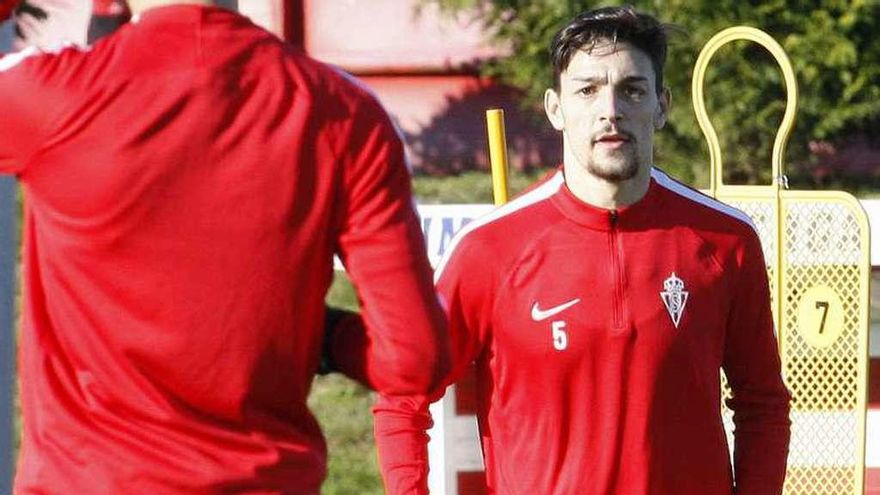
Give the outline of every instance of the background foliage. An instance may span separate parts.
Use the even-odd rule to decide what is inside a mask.
[[[707,184],[708,155],[692,109],[690,87],[694,64],[701,48],[717,31],[736,25],[749,25],[764,30],[779,41],[791,59],[798,77],[801,99],[797,123],[788,147],[787,171],[793,183],[800,186],[819,185],[823,157],[854,142],[869,143],[880,137],[880,44],[874,40],[880,28],[880,0],[632,0],[627,3],[681,29],[672,39],[665,77],[674,99],[668,127],[657,136],[657,161],[682,178],[699,186]],[[769,163],[773,140],[784,110],[784,84],[780,70],[770,55],[761,46],[739,41],[721,49],[714,57],[708,71],[705,89],[710,118],[720,137],[729,183],[764,183],[769,181]],[[544,90],[551,83],[547,46],[557,30],[578,13],[593,7],[625,3],[566,0],[422,0],[422,5],[435,3],[450,14],[473,11],[497,44],[509,50],[510,55],[487,63],[480,70],[526,92],[525,105],[539,112]],[[866,178],[879,187],[880,173]],[[858,178],[864,187],[866,177]]]

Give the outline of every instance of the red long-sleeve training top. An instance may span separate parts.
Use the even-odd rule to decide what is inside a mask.
[[[434,293],[425,248],[412,203],[401,141],[383,110],[370,95],[337,71],[313,61],[238,14],[218,8],[174,6],[148,10],[142,17],[89,49],[70,48],[53,54],[19,53],[0,59],[0,172],[17,176],[25,190],[23,331],[20,350],[23,438],[15,488],[17,493],[112,494],[284,493],[316,494],[325,475],[326,445],[306,402],[322,344],[325,294],[332,278],[332,255],[339,252],[358,290],[372,346],[346,350],[375,367],[374,384],[389,393],[426,391],[432,384],[445,348],[445,320]]]
[[[789,395],[783,383],[773,327],[766,270],[758,237],[745,214],[682,185],[655,168],[647,195],[634,205],[611,212],[579,201],[565,186],[561,172],[517,199],[465,227],[455,238],[437,270],[437,288],[448,311],[454,366],[444,385],[456,382],[469,364],[476,361],[479,427],[490,493],[534,495],[779,495],[784,480],[789,434]],[[382,472],[389,494],[426,494],[428,403],[443,394],[443,386],[430,396],[382,397],[374,412]],[[735,431],[735,461],[732,467],[721,417],[720,372],[723,368],[732,388]]]

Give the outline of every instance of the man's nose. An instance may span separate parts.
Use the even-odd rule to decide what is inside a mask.
[[[613,89],[607,88],[600,93],[598,102],[599,106],[599,118],[603,121],[610,121],[615,122],[620,120],[623,116],[621,106],[621,100]]]

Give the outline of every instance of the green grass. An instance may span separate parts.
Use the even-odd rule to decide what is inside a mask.
[[[309,399],[309,406],[322,425],[328,444],[329,463],[327,480],[321,492],[326,495],[375,494],[383,493],[377,465],[376,452],[372,432],[372,418],[370,410],[374,400],[374,394],[341,375],[331,375],[316,378],[312,393]]]
[[[422,204],[479,203],[493,203],[492,183],[490,175],[486,172],[469,171],[457,175],[444,177],[416,176],[413,182],[413,191],[418,203]],[[544,176],[549,170],[536,170],[526,173],[512,171],[509,177],[509,193],[511,197],[524,189],[529,185]]]

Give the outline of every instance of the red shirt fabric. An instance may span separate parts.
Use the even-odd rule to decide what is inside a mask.
[[[445,319],[434,292],[423,240],[413,205],[402,143],[384,111],[369,93],[335,70],[311,60],[236,13],[217,8],[174,6],[153,9],[89,49],[69,48],[54,54],[20,53],[0,59],[0,172],[17,175],[25,191],[23,331],[19,355],[23,434],[15,493],[146,494],[252,493],[317,494],[326,470],[326,444],[306,403],[323,340],[324,296],[333,276],[333,254],[338,252],[358,290],[372,346],[349,351],[385,372],[376,385],[390,394],[424,392],[435,382],[445,346]]]
[[[437,287],[449,315],[454,369],[444,385],[456,382],[470,363],[476,362],[479,427],[489,493],[561,495],[749,495],[782,493],[789,437],[789,395],[783,383],[772,319],[766,270],[757,234],[744,214],[683,185],[654,168],[648,193],[640,202],[614,212],[583,204],[565,186],[561,171],[526,194],[465,227],[455,238],[436,271]],[[390,494],[427,493],[426,429],[431,425],[427,404],[443,395],[442,387],[430,396],[382,397],[375,409],[375,426],[385,484]],[[735,461],[732,467],[721,417],[720,372],[723,368],[732,386],[735,433]]]
[[[4,22],[11,17],[16,7],[18,6],[19,0],[0,0],[0,22]]]

